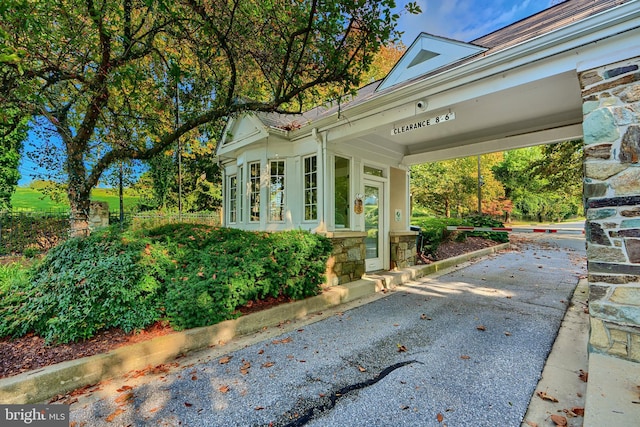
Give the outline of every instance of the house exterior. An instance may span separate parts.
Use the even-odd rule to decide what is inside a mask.
[[[230,120],[217,152],[224,171],[224,224],[231,227],[272,231],[297,228],[325,234],[334,241],[334,253],[329,264],[329,285],[356,280],[368,272],[407,266],[415,262],[415,233],[410,230],[409,165],[582,138],[585,144],[584,181],[590,300],[592,350],[640,362],[640,0],[570,0],[466,44],[424,33],[419,36],[385,79],[362,88],[355,97],[338,104],[317,108],[297,116],[249,114]]]

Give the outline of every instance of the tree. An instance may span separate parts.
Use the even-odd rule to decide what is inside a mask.
[[[509,151],[504,154],[504,160],[492,168],[494,176],[502,183],[507,198],[512,201],[515,214],[540,221],[547,220],[557,221],[574,214],[578,213],[581,205],[582,187],[582,141],[568,141],[556,144],[532,147]]]
[[[62,141],[73,236],[87,234],[90,193],[107,169],[123,159],[144,160],[168,150],[180,137],[196,130],[207,136],[207,127],[245,111],[296,113],[324,87],[339,88],[338,96],[359,86],[359,75],[371,64],[375,52],[390,40],[397,41],[396,23],[399,16],[391,11],[395,4],[393,0],[365,0],[344,2],[336,0],[228,0],[139,1],[133,0],[4,0],[0,30],[9,35],[0,46],[20,59],[0,68],[0,104],[14,106],[26,116],[43,116]],[[109,133],[128,129],[131,139],[106,138]],[[417,5],[410,3],[408,12],[419,12]],[[174,120],[177,103],[181,121]]]
[[[21,176],[18,168],[20,162],[24,140],[26,139],[28,130],[28,123],[27,119],[18,119],[13,116],[10,120],[11,124],[4,122],[4,126],[0,126],[4,133],[0,131],[0,210],[11,209],[11,198]],[[4,114],[5,118],[12,114]]]
[[[478,177],[477,156],[462,158],[412,166],[411,171],[411,192],[415,203],[433,210],[436,214],[451,218],[452,212],[459,216],[470,213],[477,212],[478,201],[477,196]],[[504,198],[504,193],[500,183],[495,180],[490,172],[491,166],[501,159],[501,153],[492,153],[481,156],[482,198],[482,209],[484,213],[495,214],[501,206],[500,201]]]

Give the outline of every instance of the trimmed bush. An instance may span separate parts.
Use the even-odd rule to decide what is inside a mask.
[[[298,299],[317,294],[320,290],[327,259],[331,251],[331,245],[328,239],[302,231],[290,231],[275,233],[253,232],[200,225],[196,226],[183,224],[161,227],[148,232],[148,236],[154,243],[163,244],[178,267],[164,278],[167,284],[166,313],[174,328],[181,329],[208,325],[237,316],[236,309],[250,301],[283,295]]]
[[[173,224],[142,232],[120,233],[114,228],[95,233],[84,239],[70,239],[49,251],[45,258],[29,270],[14,271],[14,267],[0,268],[0,336],[21,336],[32,331],[45,338],[48,343],[62,343],[90,338],[100,330],[118,328],[128,331],[143,328],[162,318],[168,318],[175,330],[209,325],[238,316],[237,309],[249,301],[284,295],[296,299],[319,293],[331,246],[330,240],[301,230],[273,233],[256,233],[203,225]]]
[[[46,257],[30,272],[30,280],[25,284],[9,286],[0,296],[1,306],[0,335],[20,336],[32,331],[41,336],[49,343],[63,343],[92,337],[98,331],[114,327],[121,328],[127,332],[148,326],[160,317],[159,305],[161,292],[161,285],[152,274],[157,260],[143,241],[128,241],[117,234],[108,232],[94,233],[91,237],[70,239],[50,250]]]

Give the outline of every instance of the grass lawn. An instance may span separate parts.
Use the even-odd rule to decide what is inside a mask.
[[[69,210],[69,203],[65,200],[61,203],[57,203],[37,190],[29,187],[17,187],[12,199],[12,205],[15,210],[42,211]],[[116,190],[111,189],[97,188],[92,191],[91,199],[97,201],[104,201],[108,203],[110,211],[114,211],[119,209],[119,197]],[[138,202],[138,197],[128,194],[125,189],[124,200],[124,204],[125,210],[130,210],[134,208]]]

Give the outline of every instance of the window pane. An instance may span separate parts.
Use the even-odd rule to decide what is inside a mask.
[[[228,184],[228,214],[230,223],[237,223],[237,178],[235,175],[229,177]]]
[[[254,222],[260,220],[260,163],[253,163],[249,165],[250,169],[250,221]]]
[[[364,174],[373,176],[382,177],[383,177],[383,170],[376,168],[368,166],[364,166]]]
[[[284,203],[285,191],[284,187],[285,183],[285,164],[284,160],[279,160],[277,161],[271,161],[270,166],[270,179],[269,210],[270,213],[269,220],[278,222],[284,220]]]
[[[336,228],[349,228],[350,224],[350,211],[349,200],[350,196],[349,192],[350,182],[350,160],[336,156],[334,166],[334,173],[335,193],[334,204],[335,208],[334,212],[335,218],[335,224]]]
[[[317,159],[315,155],[304,159],[304,210],[305,214],[304,219],[308,221],[315,220],[317,219]]]

